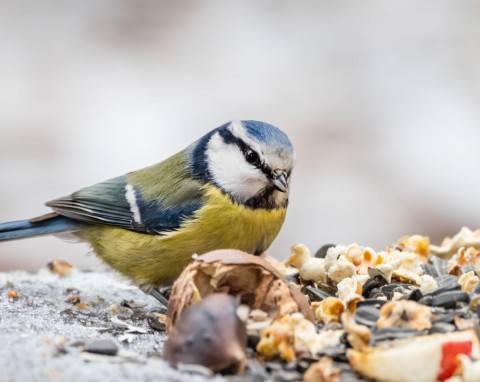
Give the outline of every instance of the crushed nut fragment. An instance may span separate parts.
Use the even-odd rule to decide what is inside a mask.
[[[309,367],[305,373],[304,378],[305,382],[340,382],[341,373],[340,369],[334,366],[332,358],[326,357],[322,357],[320,360],[314,363]]]
[[[377,322],[377,328],[383,328],[392,327],[409,328],[417,330],[423,330],[428,329],[432,326],[431,319],[431,312],[429,308],[414,301],[402,300],[398,301],[385,303],[380,310],[380,316]]]
[[[71,273],[73,269],[73,267],[70,263],[65,260],[61,259],[55,259],[57,260],[53,260],[47,264],[48,269],[53,273],[57,274],[61,277],[68,277]]]

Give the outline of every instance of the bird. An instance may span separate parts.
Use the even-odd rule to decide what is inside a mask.
[[[46,235],[73,236],[80,241],[89,243],[94,253],[112,268],[131,279],[146,293],[171,285],[195,254],[199,255],[217,249],[237,249],[256,255],[264,253],[278,234],[284,222],[288,205],[291,174],[295,163],[295,152],[291,141],[283,131],[265,122],[250,120],[233,120],[212,130],[183,150],[156,164],[79,190],[68,196],[55,199],[45,204],[53,211],[39,217],[0,224],[0,241],[13,240]]]

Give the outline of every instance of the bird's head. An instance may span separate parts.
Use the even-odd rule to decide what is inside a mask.
[[[287,135],[277,128],[264,122],[254,121],[233,121],[212,131],[191,146],[190,155],[194,176],[214,184],[230,195],[235,202],[255,208],[265,208],[270,209],[284,207],[288,204],[289,182],[295,159],[294,149]]]

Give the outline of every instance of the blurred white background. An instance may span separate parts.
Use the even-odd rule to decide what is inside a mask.
[[[480,152],[480,4],[475,1],[295,1],[291,0],[195,1],[0,1],[0,221],[22,219],[49,212],[42,203],[77,189],[157,162],[183,148],[209,130],[231,119],[260,119],[280,127],[292,138],[298,154],[287,221],[270,252],[284,259],[293,243],[304,242],[314,250],[327,242],[358,243],[380,249],[407,233],[428,234],[434,242],[457,232],[462,225],[479,228]],[[72,245],[53,238],[41,238],[0,244],[0,269],[39,269],[50,259],[63,257],[80,267],[93,266],[98,262],[83,244]]]

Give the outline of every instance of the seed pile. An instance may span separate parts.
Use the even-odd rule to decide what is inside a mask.
[[[441,246],[430,245],[428,238],[420,235],[405,236],[381,252],[359,245],[325,245],[313,256],[305,245],[294,245],[291,256],[284,264],[272,259],[264,260],[230,250],[201,256],[186,269],[173,288],[167,323],[170,330],[178,325],[185,311],[197,309],[195,302],[209,296],[227,293],[238,298],[227,303],[243,324],[247,335],[227,336],[221,330],[239,330],[239,325],[217,325],[212,333],[237,342],[224,344],[225,349],[236,349],[225,370],[216,368],[217,372],[236,370],[247,378],[258,372],[258,363],[266,366],[270,379],[289,381],[301,380],[312,381],[446,381],[480,381],[480,347],[477,333],[480,311],[480,288],[478,275],[480,271],[480,231],[473,232],[465,228],[454,237],[445,239]],[[177,348],[168,361],[174,365],[196,362],[186,345]],[[182,334],[186,338],[197,335],[190,324]],[[205,346],[216,338],[206,338]]]

